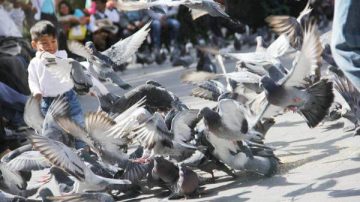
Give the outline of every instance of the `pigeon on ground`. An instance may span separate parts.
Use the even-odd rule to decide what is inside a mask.
[[[244,170],[252,172],[258,173],[265,176],[272,176],[277,172],[279,161],[275,156],[273,152],[273,149],[261,144],[256,143],[255,151],[248,145],[251,141],[237,141],[221,138],[219,134],[215,134],[209,130],[205,130],[204,132],[208,141],[209,141],[214,148],[212,154],[221,161],[233,169],[240,170]]]
[[[334,73],[333,81],[334,83],[334,87],[340,94],[344,99],[350,108],[351,109],[346,112],[341,114],[341,116],[347,119],[353,123],[355,125],[350,129],[355,129],[355,135],[360,135],[359,118],[360,112],[359,108],[360,98],[360,94],[358,90],[352,84],[343,74],[338,74]]]
[[[219,101],[217,106],[218,112],[214,111],[207,107],[202,108],[197,116],[204,118],[205,125],[210,132],[216,135],[219,135],[219,138],[222,138],[230,140],[248,140],[252,138],[262,138],[262,134],[257,132],[252,129],[248,121],[250,112],[245,106],[233,100],[228,99],[224,99]]]
[[[180,165],[178,166],[160,156],[156,156],[154,159],[154,167],[152,171],[152,175],[157,177],[164,181],[167,186],[173,193],[167,198],[173,199],[184,196],[188,196],[196,192],[199,187],[199,179],[196,173],[190,169],[185,166]]]

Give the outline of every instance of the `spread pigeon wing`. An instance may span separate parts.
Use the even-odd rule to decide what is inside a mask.
[[[120,41],[113,45],[108,49],[101,53],[109,57],[112,61],[118,65],[120,65],[126,62],[138,49],[144,41],[146,38],[150,30],[148,29],[151,23],[152,22],[150,22],[145,25],[142,28],[132,35]]]
[[[304,38],[304,42],[297,62],[294,67],[290,71],[287,77],[286,77],[279,83],[285,86],[302,86],[304,83],[304,78],[309,75],[312,69],[316,69],[321,60],[321,55],[322,49],[317,30],[315,25],[310,25],[308,29],[305,31]]]
[[[85,179],[85,169],[87,169],[84,163],[71,149],[60,142],[52,140],[48,138],[41,136],[31,136],[30,138],[34,149],[38,151],[42,154],[54,165],[59,167],[79,180],[82,181]]]
[[[16,171],[27,171],[38,170],[42,170],[46,168],[50,168],[51,166],[50,162],[40,153],[37,151],[27,151],[18,156],[7,163],[8,167]]]
[[[296,18],[289,16],[270,16],[266,18],[266,20],[274,32],[275,32],[280,35],[285,34],[288,38],[290,43],[294,48],[297,47],[301,47],[302,39],[303,35],[302,30],[302,28],[300,24],[297,20]]]
[[[189,142],[194,136],[194,129],[196,125],[200,120],[197,115],[199,111],[200,110],[183,110],[176,114],[172,122],[171,129],[174,134],[174,140],[178,142]]]
[[[160,114],[156,112],[155,112],[153,116],[147,121],[136,128],[135,128],[130,136],[131,136],[137,140],[143,147],[150,150],[151,149],[155,147],[155,145],[160,143],[169,147],[173,146],[172,142],[173,136],[173,134],[168,130],[164,120]]]
[[[117,138],[121,137],[129,131],[129,129],[133,127],[132,123],[133,124],[135,120],[133,120],[131,115],[146,102],[146,98],[144,97],[138,101],[115,118],[116,124],[110,128],[107,132],[106,130],[107,136],[111,136],[115,138]]]
[[[41,112],[40,107],[40,100],[32,96],[30,96],[27,101],[25,106],[24,113],[24,120],[27,125],[32,128],[39,133],[42,131],[42,126],[44,121],[44,117]]]
[[[197,97],[214,101],[217,101],[219,96],[227,91],[224,85],[218,81],[214,80],[208,80],[210,81],[205,81],[198,84],[196,85],[198,86],[193,89],[192,90],[191,95]]]
[[[89,59],[93,57],[90,51],[82,44],[76,41],[68,41],[67,44],[69,51],[84,58],[88,60]]]

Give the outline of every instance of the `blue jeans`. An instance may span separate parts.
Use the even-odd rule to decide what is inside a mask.
[[[28,97],[18,92],[2,82],[0,82],[0,104],[2,108],[0,112],[0,116],[4,116],[6,118],[15,126],[24,126],[25,124],[23,117],[24,108]]]
[[[73,121],[83,127],[85,126],[84,117],[84,116],[80,103],[74,90],[70,90],[70,91],[64,93],[63,95],[69,106],[69,114]],[[51,104],[56,98],[57,97],[43,97],[42,99],[41,106],[41,110],[44,116],[47,112]],[[81,141],[76,139],[75,142],[75,148],[77,149],[85,147],[85,143]]]
[[[160,21],[161,20],[153,20],[151,24],[151,37],[155,47],[158,48],[162,47],[161,46],[161,35],[162,29],[161,31],[162,25]],[[180,28],[180,24],[178,20],[170,18],[169,17],[166,21],[166,25],[169,29],[169,37],[170,41],[174,41],[177,40],[178,34]]]
[[[354,86],[360,91],[360,22],[360,0],[335,0],[335,9],[333,22],[332,41],[331,47],[334,59],[337,64]]]

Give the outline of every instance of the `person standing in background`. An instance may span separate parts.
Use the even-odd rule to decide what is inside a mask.
[[[331,48],[334,59],[339,68],[343,71],[345,75],[357,89],[360,92],[360,28],[359,24],[360,14],[359,10],[360,8],[360,0],[335,0],[332,36]]]
[[[37,12],[35,15],[35,20],[39,21],[40,20],[47,20],[49,21],[56,26],[58,26],[58,21],[56,15],[56,5],[57,5],[59,0],[31,0],[33,6],[36,8]]]
[[[106,49],[116,42],[116,37],[118,33],[119,29],[118,27],[113,24],[118,22],[120,18],[120,17],[116,15],[106,8],[106,6],[107,0],[95,0],[96,6],[96,13],[90,16],[89,29],[92,34],[92,40],[99,51],[102,51]]]

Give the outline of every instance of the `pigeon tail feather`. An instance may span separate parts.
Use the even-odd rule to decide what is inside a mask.
[[[316,83],[307,89],[307,92],[310,94],[309,99],[303,108],[300,108],[300,113],[304,116],[309,127],[313,128],[314,127],[320,123],[327,114],[330,107],[334,99],[333,87],[332,82],[331,82],[326,79],[324,79]]]

